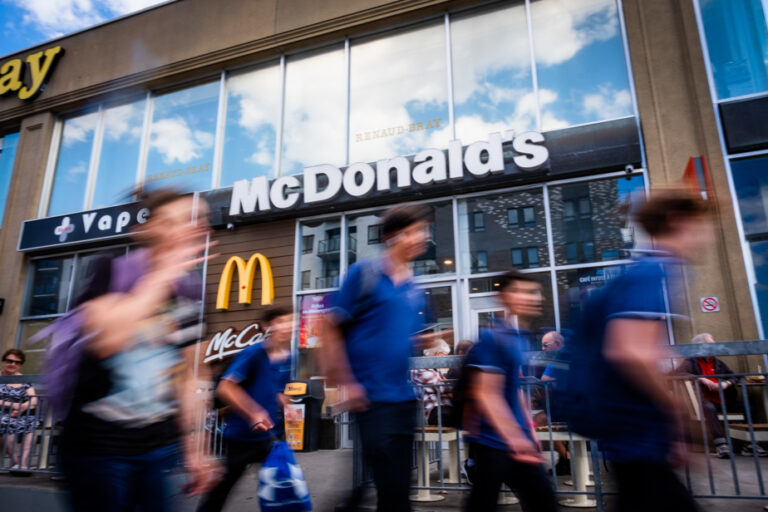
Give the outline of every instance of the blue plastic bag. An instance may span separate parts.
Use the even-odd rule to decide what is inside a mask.
[[[262,511],[297,512],[311,511],[312,507],[309,490],[300,467],[296,462],[291,448],[284,442],[275,442],[259,472],[260,487],[259,492],[259,502]]]

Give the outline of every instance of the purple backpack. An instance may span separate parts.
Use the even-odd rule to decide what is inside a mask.
[[[78,306],[30,338],[29,342],[34,343],[46,338],[50,337],[44,364],[44,383],[55,421],[62,420],[67,416],[72,402],[84,353],[84,348],[93,335],[83,333],[84,318],[82,306]],[[109,292],[124,293],[130,291],[136,282],[145,272],[148,265],[148,253],[144,248],[112,260],[111,265]]]

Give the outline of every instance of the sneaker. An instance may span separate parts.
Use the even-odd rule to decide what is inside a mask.
[[[753,456],[753,450],[751,444],[747,444],[742,447],[741,455],[746,456]],[[768,452],[759,446],[756,446],[757,450],[756,451],[758,457],[768,457]]]
[[[716,455],[717,457],[722,459],[726,459],[730,457],[730,453],[727,444],[720,444],[716,446]]]

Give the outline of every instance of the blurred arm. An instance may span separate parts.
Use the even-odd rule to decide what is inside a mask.
[[[523,431],[517,423],[511,410],[503,396],[503,391],[505,384],[505,376],[501,374],[475,370],[471,378],[470,396],[478,405],[482,414],[490,423],[494,429],[502,438],[517,459],[525,459],[532,458],[532,461],[538,461],[538,450],[532,441],[528,439]]]
[[[656,320],[618,318],[609,321],[606,327],[604,350],[604,357],[616,366],[626,379],[660,406],[667,410],[675,410],[675,403],[668,386],[658,368],[658,362],[662,355],[658,345],[663,333],[664,323]]]
[[[235,412],[248,421],[249,425],[260,424],[253,430],[265,431],[273,427],[272,423],[266,410],[251,398],[239,384],[225,378],[219,383],[216,392],[218,397],[226,404],[232,407]]]

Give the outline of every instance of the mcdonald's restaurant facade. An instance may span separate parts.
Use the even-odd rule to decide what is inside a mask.
[[[717,203],[717,241],[704,264],[687,275],[684,295],[676,298],[687,316],[670,330],[674,343],[687,343],[696,332],[711,332],[721,341],[763,337],[763,211],[756,212],[768,138],[753,114],[763,107],[768,87],[759,59],[747,54],[739,68],[728,71],[718,38],[750,36],[729,34],[714,9],[739,11],[730,2],[686,0],[417,0],[401,1],[221,0],[186,0],[167,3],[0,59],[0,262],[1,348],[20,347],[28,353],[27,374],[38,370],[46,349],[26,342],[31,335],[66,312],[77,295],[97,254],[121,255],[130,250],[129,230],[139,229],[148,215],[125,197],[134,186],[177,188],[209,203],[218,257],[205,265],[201,310],[206,325],[196,352],[199,367],[220,369],[236,352],[261,340],[260,313],[268,302],[292,303],[300,315],[293,343],[296,377],[317,377],[318,319],[351,263],[383,253],[379,216],[389,205],[415,200],[430,206],[434,214],[428,251],[413,264],[416,279],[429,298],[424,314],[432,328],[443,330],[449,343],[476,336],[477,329],[503,314],[494,299],[499,274],[513,266],[541,280],[546,310],[536,329],[568,329],[588,294],[618,272],[642,236],[620,212],[653,186],[687,181]]]

